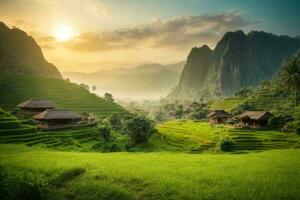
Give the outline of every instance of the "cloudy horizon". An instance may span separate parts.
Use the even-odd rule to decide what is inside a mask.
[[[272,1],[264,0],[260,8],[255,6],[255,0],[249,1],[238,1],[234,0],[218,3],[226,7],[226,11],[219,8],[217,1],[197,0],[186,1],[176,0],[172,5],[175,9],[164,9],[172,2],[168,0],[164,1],[161,4],[157,1],[148,2],[142,1],[73,0],[11,0],[13,1],[4,0],[0,1],[0,16],[3,22],[8,25],[18,27],[34,37],[41,47],[46,58],[62,71],[71,71],[90,72],[104,69],[134,67],[142,64],[155,63],[170,64],[185,60],[191,48],[206,44],[212,49],[225,33],[229,31],[242,30],[247,33],[252,30],[271,32],[275,34],[295,36],[300,34],[299,28],[292,24],[286,23],[289,19],[282,17],[281,21],[277,20],[276,11],[277,7],[282,7],[278,0],[278,5],[268,9],[267,5]],[[121,6],[127,2],[128,6]],[[282,29],[283,23],[286,29]]]

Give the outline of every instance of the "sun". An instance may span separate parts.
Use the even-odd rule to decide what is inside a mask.
[[[54,34],[55,38],[59,41],[67,41],[73,39],[76,35],[76,33],[72,27],[67,25],[60,25],[56,27],[55,30]]]

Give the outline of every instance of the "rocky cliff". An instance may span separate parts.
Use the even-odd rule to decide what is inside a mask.
[[[40,48],[33,38],[29,36],[21,30],[16,28],[12,28],[7,27],[4,23],[0,22],[0,71],[12,74],[23,74],[38,75],[55,78],[62,78],[61,74],[56,67],[52,64],[46,61]]]
[[[199,48],[193,48],[188,57],[178,85],[174,89],[168,97],[178,99],[198,99],[202,97],[212,98],[218,96],[230,96],[236,91],[244,87],[254,86],[258,85],[261,81],[272,78],[277,71],[280,64],[286,57],[295,53],[300,47],[300,41],[294,38],[287,36],[278,36],[270,33],[253,31],[247,34],[240,30],[233,32],[227,32],[217,44],[214,50],[211,50],[205,45]]]

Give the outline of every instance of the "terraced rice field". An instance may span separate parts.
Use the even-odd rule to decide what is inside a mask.
[[[245,100],[245,103],[247,103],[256,110],[266,110],[270,111],[275,114],[288,113],[289,109],[293,108],[293,94],[288,97],[284,97],[275,95],[275,91],[264,89],[262,89],[254,95],[250,97]]]
[[[251,151],[253,150],[258,151],[274,149],[279,149],[300,148],[300,136],[294,133],[285,133],[280,131],[270,130],[250,130],[236,129],[221,125],[215,126],[212,127],[209,123],[205,122],[179,121],[170,121],[157,127],[161,135],[157,141],[155,141],[157,148],[176,151],[188,151],[193,153],[207,151],[214,151],[220,138],[228,136],[233,139],[235,143],[234,148],[234,152],[247,151]]]
[[[5,135],[17,135],[27,133],[34,133],[36,132],[36,128],[32,126],[27,125],[23,125],[16,117],[0,109],[0,136]]]
[[[266,110],[271,112],[274,114],[278,114],[287,113],[290,111],[292,112],[293,105],[294,99],[293,101],[294,96],[292,95],[287,96],[289,97],[284,97],[280,95],[276,95],[276,91],[272,89],[261,89],[258,91],[253,95],[247,98],[239,98],[235,97],[229,98],[222,100],[217,100],[212,102],[209,106],[210,109],[222,109],[228,112],[232,112],[230,111],[235,108],[241,104],[248,104],[251,108],[253,110]]]
[[[125,111],[122,107],[117,104],[105,101],[104,99],[99,97],[80,86],[76,84],[63,80],[53,79],[31,76],[0,76],[0,92],[1,96],[0,101],[0,106],[5,109],[11,110],[15,109],[16,105],[31,98],[39,98],[53,100],[58,108],[64,108],[73,110],[79,112],[86,112],[93,113],[99,117],[107,116],[113,113],[124,113]]]
[[[28,146],[36,146],[54,149],[67,150],[90,151],[96,151],[103,150],[102,146],[104,142],[100,136],[97,127],[88,127],[77,129],[72,129],[60,131],[53,131],[41,132],[37,131],[35,126],[25,125],[14,116],[0,109],[0,143],[9,144],[24,144]],[[123,146],[125,145],[125,141],[127,138],[115,133],[112,133],[112,142],[124,143]]]

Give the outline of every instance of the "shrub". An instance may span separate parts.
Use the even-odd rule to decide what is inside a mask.
[[[235,148],[234,147],[235,142],[229,137],[224,137],[226,138],[221,138],[217,145],[217,147],[218,149],[216,150],[220,150],[226,152],[231,151]]]
[[[122,151],[120,147],[116,144],[112,144],[110,148],[110,152],[118,152]]]

